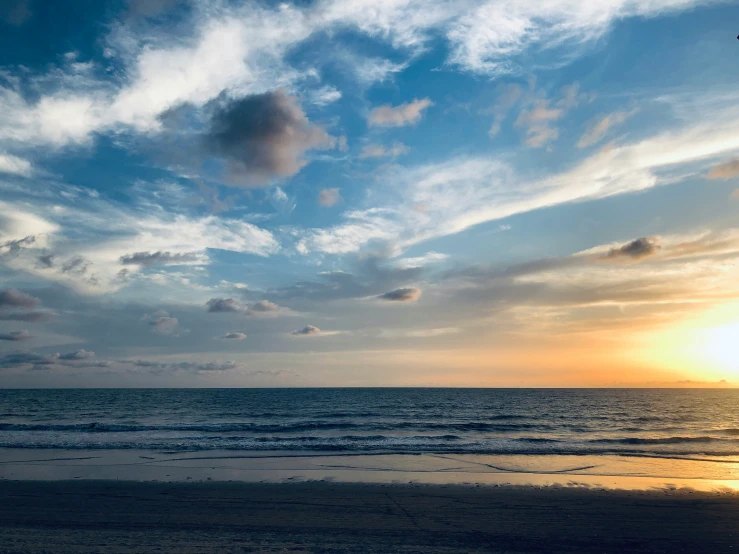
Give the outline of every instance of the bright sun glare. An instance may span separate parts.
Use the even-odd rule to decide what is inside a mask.
[[[739,321],[728,325],[705,330],[705,337],[702,342],[701,349],[705,355],[712,361],[733,370],[739,370]]]

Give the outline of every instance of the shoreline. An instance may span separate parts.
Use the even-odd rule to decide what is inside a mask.
[[[687,488],[696,491],[739,491],[739,459],[688,459],[582,455],[578,456],[548,455],[535,456],[418,454],[410,455],[324,453],[258,453],[223,451],[172,453],[143,450],[52,450],[0,449],[0,481],[85,481],[90,480],[164,482],[243,482],[247,483],[316,482],[328,481],[338,483],[460,485],[502,486],[509,485],[545,487],[550,486],[634,490]]]
[[[79,480],[71,481],[3,481],[0,485],[4,500],[0,505],[0,552],[121,553],[148,551],[190,553],[207,551],[230,552],[421,552],[432,554],[457,552],[544,553],[591,553],[734,552],[738,547],[739,495],[682,490],[622,491],[559,487],[481,487],[450,485],[355,484],[324,482],[267,483],[221,482],[158,483]]]

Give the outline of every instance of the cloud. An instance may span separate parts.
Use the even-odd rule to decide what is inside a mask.
[[[168,312],[163,310],[159,310],[151,314],[144,314],[140,320],[151,326],[154,332],[164,335],[177,335],[180,330],[178,319],[170,316]]]
[[[87,351],[81,348],[80,350],[66,354],[58,356],[59,360],[67,361],[88,360],[95,358],[95,353],[91,351]]]
[[[36,308],[40,303],[40,299],[31,296],[13,288],[7,288],[9,289],[0,290],[0,309],[15,308]]]
[[[206,302],[207,311],[211,313],[232,313],[243,312],[249,307],[234,298],[212,298]]]
[[[733,159],[720,164],[711,169],[707,175],[707,178],[712,179],[719,179],[728,180],[739,176],[739,159]]]
[[[421,295],[421,291],[419,288],[411,287],[401,288],[384,293],[378,296],[379,299],[383,300],[399,302],[414,302],[418,301]]]
[[[211,313],[238,313],[253,317],[287,314],[291,311],[287,309],[267,300],[263,300],[250,304],[242,302],[234,298],[212,298],[206,302],[206,310]]]
[[[321,206],[327,207],[331,207],[338,203],[341,199],[340,192],[338,188],[323,188],[319,193],[318,197],[318,201]]]
[[[215,103],[210,129],[204,139],[209,152],[226,160],[230,175],[240,183],[255,186],[265,185],[274,177],[287,177],[295,174],[308,163],[304,156],[310,149],[323,149],[335,147],[336,140],[323,129],[311,123],[298,104],[297,99],[280,90],[248,96],[236,100],[222,98]]]
[[[624,259],[640,260],[655,255],[661,248],[659,241],[659,237],[643,237],[630,242],[622,246],[610,249],[608,253],[603,256],[603,259],[609,260]]]
[[[157,251],[155,252],[137,252],[133,254],[125,255],[120,257],[120,263],[123,265],[137,265],[145,267],[149,267],[155,265],[179,265],[191,262],[202,260],[202,257],[193,252],[185,253],[174,253],[167,251]]]
[[[118,363],[132,366],[138,368],[162,371],[179,371],[202,372],[215,372],[226,371],[238,368],[240,365],[233,361],[219,362],[218,361],[201,363],[195,362],[163,362],[138,359],[134,360],[120,360]]]
[[[235,340],[239,341],[243,340],[247,338],[247,335],[243,333],[239,332],[229,332],[227,333],[220,338],[224,339]]]
[[[13,341],[13,342],[26,340],[31,338],[29,331],[25,330],[19,331],[14,331],[6,333],[0,333],[0,341]]]
[[[37,260],[43,267],[50,268],[54,266],[54,261],[55,257],[52,253],[38,256]]]
[[[33,16],[30,7],[30,0],[3,0],[0,4],[0,20],[14,26],[20,26]]]
[[[364,159],[369,158],[373,158],[390,157],[394,158],[406,154],[410,151],[410,148],[404,144],[396,141],[389,148],[378,144],[369,144],[364,146],[360,154],[360,158]]]
[[[498,88],[498,97],[492,108],[485,113],[491,113],[494,117],[493,122],[487,134],[492,138],[500,132],[502,125],[511,109],[512,109],[522,96],[522,90],[519,84],[509,84]]]
[[[456,327],[446,327],[444,328],[436,328],[413,330],[401,333],[401,336],[416,338],[430,338],[453,334],[457,334],[462,330]]]
[[[324,86],[317,90],[313,91],[310,95],[311,103],[318,106],[325,106],[341,99],[342,94],[339,90],[332,86]]]
[[[394,107],[388,104],[376,108],[371,111],[368,118],[369,126],[399,127],[416,124],[421,120],[424,110],[434,105],[433,102],[428,98],[414,100]]]
[[[53,320],[55,316],[54,312],[42,311],[32,311],[28,312],[16,312],[6,313],[0,312],[0,320],[11,321],[38,322],[43,322]]]
[[[4,154],[0,152],[0,174],[9,174],[27,177],[31,176],[33,172],[33,167],[29,161],[9,154]]]
[[[632,110],[627,112],[623,111],[615,112],[604,116],[588,125],[588,129],[584,133],[577,144],[577,148],[585,148],[598,143],[606,134],[611,128],[624,122],[635,114],[637,110]]]
[[[516,121],[515,125],[526,129],[526,144],[531,147],[535,148],[539,148],[544,146],[559,136],[559,132],[552,124],[563,116],[565,112],[563,108],[552,107],[549,100],[539,100],[531,109],[521,111]]]
[[[269,301],[265,300],[261,300],[249,306],[248,309],[253,312],[266,313],[272,312],[276,312],[280,310],[280,306]]]
[[[110,367],[111,362],[106,360],[95,360],[95,352],[90,352],[83,350],[69,353],[63,355],[58,353],[47,355],[38,354],[33,352],[16,352],[3,355],[0,355],[0,369],[15,369],[19,368],[42,369],[49,369],[55,367],[88,368],[105,368]]]
[[[87,271],[91,263],[82,256],[75,256],[63,264],[61,268],[61,272],[78,276],[84,275]]]
[[[310,336],[317,335],[321,334],[321,330],[317,327],[312,325],[308,325],[303,328],[292,332],[291,335],[296,336]]]

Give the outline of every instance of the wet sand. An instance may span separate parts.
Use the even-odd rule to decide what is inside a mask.
[[[440,553],[463,552],[538,553],[726,553],[739,551],[739,497],[734,493],[679,491],[622,491],[559,487],[353,484],[324,482],[280,483],[155,483],[81,480],[73,481],[0,481],[0,551],[4,553],[110,553],[149,552],[180,553],[205,552]]]

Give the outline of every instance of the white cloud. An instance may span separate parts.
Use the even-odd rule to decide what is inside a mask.
[[[570,169],[554,175],[537,179],[526,179],[518,176],[514,168],[502,159],[483,157],[458,157],[447,161],[391,170],[379,176],[377,185],[372,191],[373,207],[345,213],[345,222],[330,228],[307,230],[299,243],[302,251],[337,254],[353,252],[377,242],[394,244],[396,252],[430,239],[455,234],[476,225],[539,209],[575,201],[595,199],[647,189],[701,173],[697,163],[739,154],[739,135],[736,124],[739,114],[734,104],[727,101],[694,125],[688,124],[643,140],[605,149],[591,155]],[[672,174],[679,167],[680,175]]]
[[[29,161],[19,157],[8,154],[4,154],[0,151],[0,174],[5,173],[28,177],[33,173],[33,167]]]

